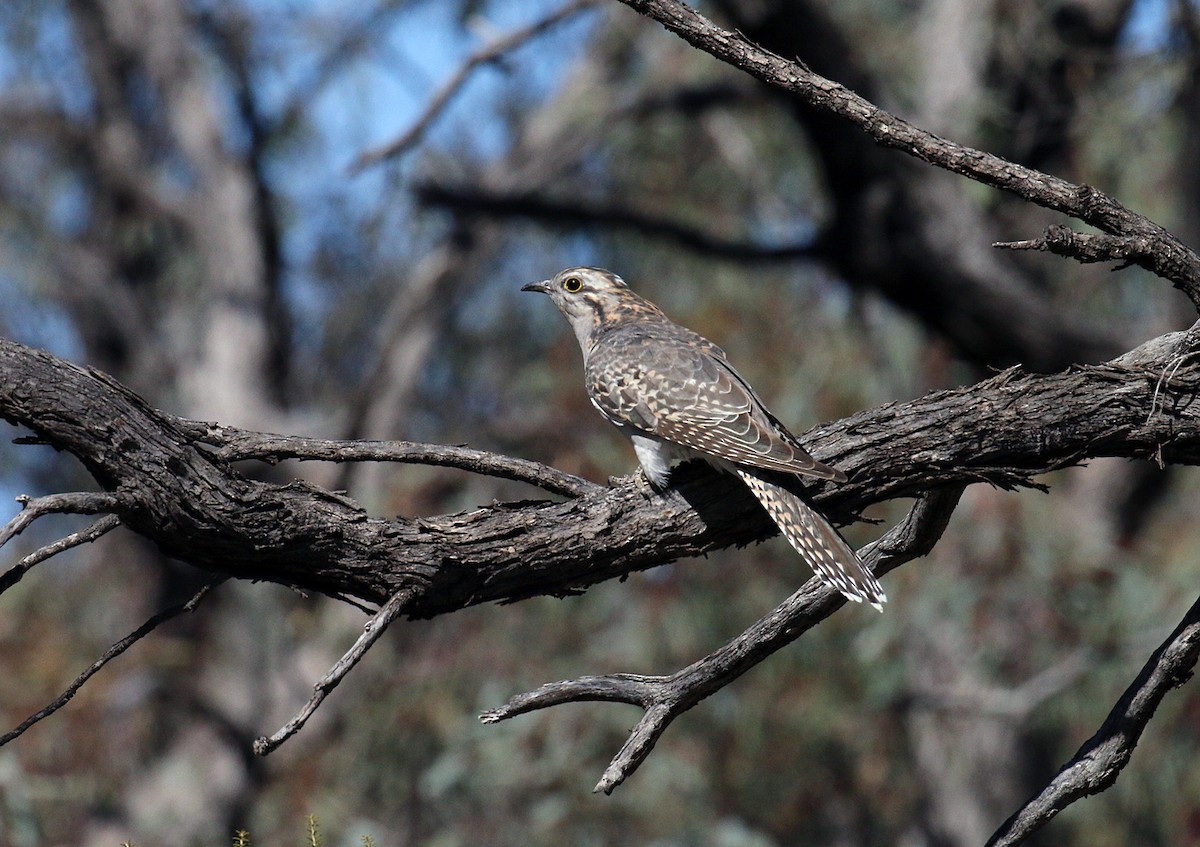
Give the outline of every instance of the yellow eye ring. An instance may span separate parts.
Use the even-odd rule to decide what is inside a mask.
[[[578,277],[572,276],[565,279],[562,284],[563,289],[570,293],[577,293],[583,288],[582,280]]]

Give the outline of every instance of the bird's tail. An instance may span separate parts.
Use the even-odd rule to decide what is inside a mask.
[[[789,543],[802,555],[820,579],[838,590],[849,599],[856,602],[867,601],[879,611],[887,598],[877,579],[833,526],[799,497],[786,489],[737,467],[737,473],[763,506]]]

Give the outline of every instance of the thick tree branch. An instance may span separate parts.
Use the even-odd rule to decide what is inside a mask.
[[[1019,844],[1073,802],[1106,789],[1112,785],[1130,759],[1142,733],[1166,694],[1187,682],[1191,677],[1200,653],[1200,598],[1187,612],[1176,628],[1153,654],[1113,708],[1095,735],[1082,745],[1075,755],[1039,793],[1028,801],[1001,826],[988,842],[989,847],[1009,847]]]
[[[514,696],[504,705],[481,715],[482,722],[493,723],[535,710],[569,702],[592,701],[621,702],[643,707],[645,713],[594,789],[609,794],[641,764],[673,720],[797,638],[847,603],[838,591],[814,578],[768,615],[714,653],[669,676],[645,676],[617,674],[551,683],[530,692]],[[961,486],[922,495],[905,520],[860,553],[877,576],[929,552],[942,535],[962,492]]]
[[[351,499],[301,482],[279,485],[245,478],[166,414],[157,411],[111,378],[4,339],[0,341],[0,417],[29,428],[43,441],[77,456],[103,489],[113,493],[121,522],[181,560],[218,573],[265,580],[380,604],[407,586],[429,587],[405,614],[424,618],[479,603],[568,594],[601,581],[716,549],[760,540],[776,530],[754,501],[733,479],[698,468],[681,468],[676,487],[649,500],[633,480],[562,502],[497,504],[454,515],[392,520],[371,517]],[[1119,456],[1173,463],[1200,462],[1200,367],[1195,334],[1191,331],[1163,336],[1112,362],[1044,376],[1011,369],[976,385],[882,406],[809,431],[804,439],[814,455],[847,471],[849,483],[810,491],[813,501],[829,515],[846,520],[873,502],[979,481],[1007,488],[1032,485],[1038,474],[1098,456]]]
[[[840,116],[854,123],[877,143],[904,152],[930,164],[1014,194],[1037,205],[1072,216],[1107,233],[1136,239],[1122,244],[1123,255],[1113,257],[1139,265],[1172,282],[1200,309],[1200,256],[1164,228],[1091,186],[1076,184],[939,137],[885,111],[841,85],[814,73],[800,61],[789,61],[753,43],[739,33],[723,29],[678,0],[621,0],[625,5],[654,20],[695,47],[771,85],[798,96],[813,107]]]

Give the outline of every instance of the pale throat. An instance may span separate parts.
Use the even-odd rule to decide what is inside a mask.
[[[567,313],[567,317],[582,351],[586,355],[591,346],[594,333],[598,324],[597,315],[591,310],[585,312]]]

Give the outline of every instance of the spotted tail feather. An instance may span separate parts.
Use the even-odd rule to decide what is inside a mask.
[[[737,473],[762,504],[785,538],[804,558],[819,578],[855,602],[867,601],[879,611],[887,597],[877,579],[865,566],[854,551],[834,528],[817,512],[810,507],[798,496],[779,486],[738,468]]]

